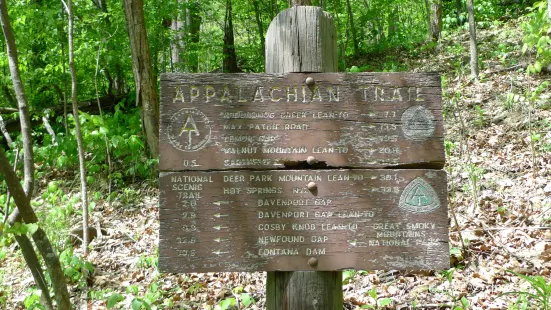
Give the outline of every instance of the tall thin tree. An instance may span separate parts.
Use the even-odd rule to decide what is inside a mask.
[[[23,221],[28,224],[39,222],[30,203],[33,191],[34,175],[34,157],[32,145],[31,126],[28,104],[20,74],[18,56],[14,33],[9,18],[6,0],[0,0],[0,22],[6,44],[9,68],[19,110],[24,156],[24,183],[22,187],[19,179],[9,163],[2,148],[0,148],[0,173],[4,178],[17,207],[9,217],[10,225]],[[49,271],[57,305],[61,309],[72,309],[65,279],[58,257],[43,229],[39,226],[31,236]],[[29,239],[25,236],[15,237],[21,247],[25,258],[39,287],[43,290],[43,294],[49,295],[48,290],[44,288],[45,282],[43,274],[38,262],[37,256]],[[46,308],[51,306],[51,300],[46,296],[44,300]]]
[[[463,6],[462,0],[456,0],[456,12],[457,24],[460,25],[462,24],[461,19],[461,14]]]
[[[261,46],[261,54],[264,59],[265,43],[264,31],[261,17],[261,12],[259,6],[259,0],[253,0],[253,5],[255,13],[255,17],[257,25]]]
[[[186,15],[186,10],[182,9],[183,0],[176,0],[175,5],[176,3],[177,8],[175,11],[175,15],[172,20],[170,28],[172,32],[171,49],[171,67],[172,71],[181,71],[181,55],[185,47],[184,35],[183,35],[185,23]]]
[[[442,0],[432,0],[431,19],[431,33],[433,42],[438,42],[440,38],[440,36],[442,29]]]
[[[149,43],[145,26],[144,7],[143,0],[123,0],[123,6],[125,14],[126,26],[129,38],[132,57],[132,66],[136,90],[136,104],[141,107],[142,117],[142,121],[151,158],[157,158],[159,153],[159,105],[156,82],[153,78],[153,74]]]
[[[429,2],[429,0],[424,0],[426,13],[427,31],[428,37],[431,41],[433,37],[432,36],[431,12],[431,8]]]
[[[353,43],[354,52],[354,56],[358,56],[359,54],[359,44],[357,39],[356,30],[354,23],[353,13],[351,5],[350,0],[346,0],[348,17],[350,25],[350,29],[352,37]]]
[[[223,72],[232,73],[240,72],[237,63],[237,57],[235,48],[234,35],[233,21],[232,12],[232,0],[226,0],[226,10],[224,26],[223,59]]]
[[[479,71],[478,64],[478,54],[477,47],[476,30],[476,26],[474,14],[474,0],[467,0],[468,10],[469,29],[470,39],[470,59],[471,75],[477,82],[478,80]]]
[[[77,143],[79,162],[79,170],[81,186],[82,219],[82,226],[83,230],[82,241],[82,247],[83,255],[87,257],[88,251],[88,209],[87,192],[86,179],[85,160],[84,149],[79,117],[77,93],[77,80],[74,56],[74,15],[73,11],[72,0],[68,0],[65,4],[68,16],[68,34],[69,66],[71,78],[71,98],[73,111],[73,115],[75,122],[75,132]]]

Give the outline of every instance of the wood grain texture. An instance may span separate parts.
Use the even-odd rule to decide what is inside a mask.
[[[224,169],[279,169],[289,167],[305,161],[308,156],[314,156],[327,167],[345,168],[350,167],[378,168],[397,167],[440,168],[444,165],[442,106],[439,74],[395,73],[322,73],[302,74],[287,74],[163,74],[161,78],[161,124],[160,145],[161,153],[160,170],[167,171]],[[419,135],[415,128],[420,124],[427,127],[427,136]],[[305,81],[311,77],[315,83],[307,85]]]
[[[160,224],[159,269],[164,272],[261,271],[321,270],[364,269],[445,269],[449,267],[448,231],[446,191],[446,175],[444,171],[424,170],[359,169],[355,170],[298,170],[187,172],[160,173]],[[306,185],[311,182],[316,182],[317,190],[309,191]],[[308,260],[314,256],[318,261],[316,266],[309,265]]]
[[[337,72],[337,64],[336,31],[332,16],[318,7],[306,6],[296,6],[279,13],[270,24],[266,37],[266,52],[265,73],[306,72]]]
[[[267,37],[265,65],[265,72],[270,73],[303,72],[334,72],[338,71],[336,29],[331,15],[319,8],[294,6],[292,9],[281,12],[271,23],[268,30]],[[342,296],[342,271],[314,272],[292,272],[268,272],[266,286],[266,305],[268,310],[293,309],[341,309],[343,301]],[[308,4],[309,1],[299,1],[294,4]],[[313,305],[311,301],[317,301]]]
[[[342,272],[325,272],[303,271],[301,272],[268,272],[267,276],[266,303],[266,309],[298,310],[325,309],[343,309]]]

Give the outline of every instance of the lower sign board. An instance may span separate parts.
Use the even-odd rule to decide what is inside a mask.
[[[448,225],[446,187],[446,175],[445,171],[416,169],[406,170],[375,169],[371,170],[275,170],[259,171],[163,172],[160,177],[160,222],[159,269],[163,272],[272,271],[364,269],[449,269]]]

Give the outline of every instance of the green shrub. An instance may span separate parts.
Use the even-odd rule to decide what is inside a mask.
[[[538,73],[542,71],[542,69],[551,64],[551,37],[548,33],[551,28],[549,17],[547,15],[547,1],[539,1],[534,4],[529,15],[529,21],[522,24],[525,34],[523,40],[524,44],[522,49],[523,53],[529,50],[535,50],[536,54],[534,62],[528,66],[527,73]]]

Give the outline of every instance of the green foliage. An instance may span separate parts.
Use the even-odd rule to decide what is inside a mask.
[[[106,292],[101,296],[106,299],[107,309],[128,309],[137,310],[144,309],[142,310],[161,309],[172,309],[174,305],[172,298],[173,297],[167,298],[167,292],[160,289],[156,280],[147,287],[147,288],[136,285],[130,285],[126,287],[126,291],[124,295],[116,292],[111,292],[108,296]]]
[[[110,152],[110,159],[113,165],[113,174],[106,176],[112,178],[115,185],[122,184],[124,179],[149,178],[157,161],[146,158],[144,138],[141,134],[141,121],[138,109],[130,109],[127,113],[123,112],[125,102],[120,102],[115,108],[115,113],[102,116],[80,113],[81,128],[85,150],[89,154],[86,160],[86,166],[88,173],[88,182],[93,185],[108,169],[108,161],[106,149],[107,142]],[[76,144],[73,132],[68,137],[60,131],[53,142],[45,138],[42,146],[36,148],[35,155],[36,162],[41,164],[42,170],[74,170],[78,164]],[[57,120],[58,129],[62,127],[62,118]],[[70,118],[70,122],[74,122],[74,118]]]
[[[487,123],[486,111],[479,106],[481,105],[475,105],[474,107],[475,115],[474,124],[478,127],[484,127]]]
[[[376,289],[376,287],[372,287],[372,289],[368,292],[369,296],[373,298],[375,300],[376,304],[375,306],[367,304],[361,306],[361,309],[381,309],[391,304],[392,304],[392,299],[388,298],[379,298]]]
[[[450,255],[457,257],[460,261],[463,257],[463,254],[461,250],[461,249],[455,247],[451,247],[450,250]]]
[[[69,248],[60,253],[60,263],[62,264],[62,268],[65,275],[70,281],[72,283],[76,283],[79,287],[83,287],[86,283],[85,282],[86,280],[83,276],[84,273],[91,274],[93,273],[94,269],[93,265],[89,262],[85,261],[78,256],[73,254],[73,249]]]
[[[504,106],[507,110],[515,110],[519,104],[525,103],[526,99],[523,95],[514,92],[510,92],[506,94],[506,96]]]
[[[440,273],[448,282],[451,286],[453,280],[453,276],[456,270],[455,268],[452,268],[448,270],[441,270]]]
[[[543,152],[547,153],[551,152],[551,121],[546,119],[542,121],[541,126],[542,128],[541,133],[537,134],[539,135],[540,147],[540,151]]]
[[[107,301],[107,309],[111,309],[118,303],[124,300],[124,298],[121,294],[114,292],[109,297]]]
[[[538,305],[540,310],[547,310],[551,309],[551,283],[547,283],[544,277],[538,276],[530,276],[524,275],[514,272],[510,270],[506,270],[509,272],[519,277],[527,282],[534,293],[530,292],[520,291],[516,291],[504,293],[501,295],[513,294],[525,297],[527,299],[532,301]]]
[[[34,223],[27,223],[29,224],[17,222],[12,226],[9,226],[9,222],[4,228],[3,226],[3,232],[7,234],[14,234],[19,236],[28,234],[30,236],[34,234],[38,228],[38,225]]]
[[[219,304],[215,306],[215,310],[239,309],[246,309],[254,305],[255,305],[255,301],[249,293],[244,293],[242,287],[237,287],[233,289],[233,296],[225,298],[226,299],[221,300]]]
[[[499,25],[501,23],[498,19],[505,17],[511,17],[511,15],[516,15],[521,12],[521,9],[524,4],[520,0],[518,4],[504,4],[499,0],[478,0],[474,2],[474,12],[477,28],[486,28]],[[462,1],[461,13],[457,16],[456,1],[444,1],[444,12],[442,21],[443,25],[443,33],[444,35],[457,28],[464,30],[468,30],[468,19],[466,1]]]
[[[4,271],[0,270],[0,308],[7,309],[7,301],[10,299],[11,295],[11,286],[7,285],[5,281],[4,280]],[[3,252],[4,248],[0,246],[0,252]],[[0,260],[2,260],[5,258],[0,255]]]
[[[443,292],[451,298],[453,303],[452,308],[454,310],[466,310],[470,309],[469,303],[465,296],[460,297],[454,292],[453,287],[453,278],[456,268],[452,268],[448,270],[444,270],[440,271],[440,275],[448,282],[449,289]]]
[[[452,150],[456,147],[456,143],[453,142],[448,140],[446,140],[444,141],[445,153],[447,157],[451,157],[452,154]]]
[[[41,291],[34,288],[32,288],[28,290],[28,294],[25,298],[23,302],[27,310],[32,310],[38,309],[43,310],[47,310],[44,306],[40,304]]]
[[[465,166],[468,176],[470,182],[464,185],[464,191],[470,191],[472,195],[473,201],[473,209],[478,205],[479,182],[484,174],[484,169],[477,166],[473,163],[470,163]]]
[[[368,271],[364,270],[344,270],[343,273],[343,282],[344,284],[349,283],[353,280],[356,275],[367,275],[368,273]]]
[[[493,58],[497,58],[501,63],[504,67],[505,66],[515,65],[517,62],[516,58],[512,58],[511,56],[514,56],[516,51],[516,46],[512,45],[508,45],[504,43],[499,43],[496,49],[491,52]]]
[[[523,39],[524,44],[522,49],[523,53],[529,50],[535,50],[536,54],[534,62],[528,66],[527,73],[537,73],[541,72],[543,68],[551,64],[551,36],[547,33],[551,28],[550,20],[547,14],[547,1],[540,1],[535,3],[529,15],[529,21],[522,24],[525,35]]]
[[[158,267],[158,257],[157,255],[151,256],[147,256],[141,255],[138,260],[136,264],[137,266],[141,268],[145,268]]]
[[[530,309],[530,306],[531,304],[526,296],[527,295],[520,295],[514,303],[514,304],[509,305],[509,310],[525,310]]]
[[[354,277],[355,273],[355,270],[345,270],[342,272],[343,278],[343,283],[346,284],[352,281]]]

